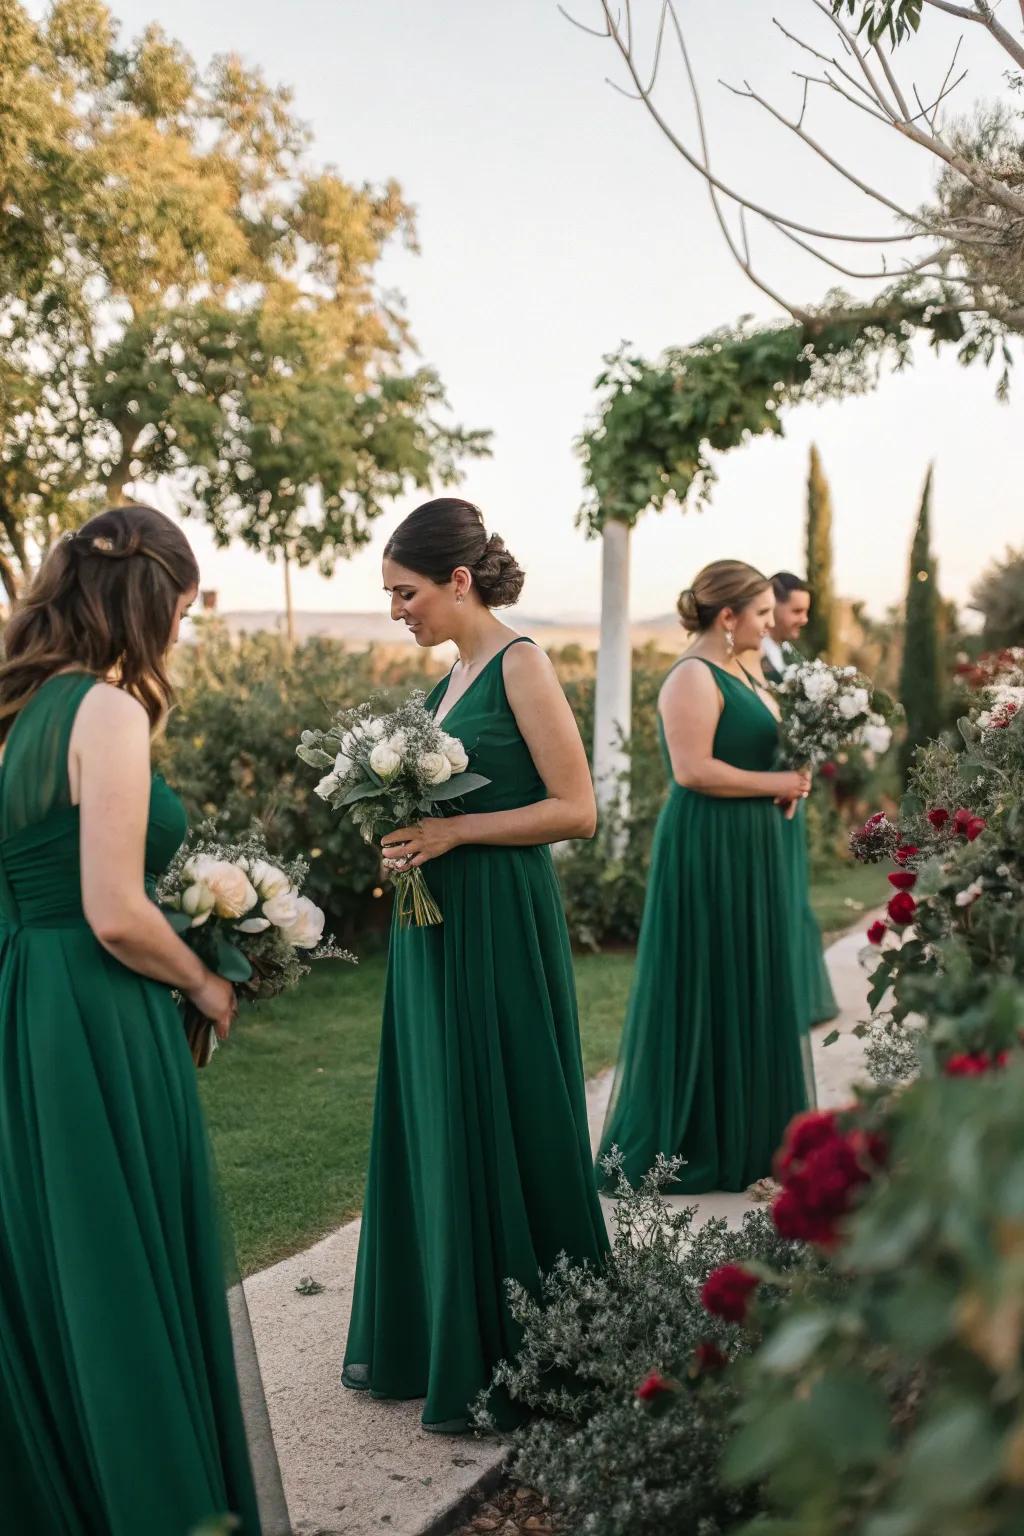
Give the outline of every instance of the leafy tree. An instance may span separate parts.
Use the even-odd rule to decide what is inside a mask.
[[[416,241],[412,213],[396,184],[354,186],[309,162],[309,134],[294,115],[289,94],[227,54],[203,69],[156,25],[122,48],[114,20],[101,0],[59,0],[39,23],[15,0],[0,0],[0,177],[5,215],[0,234],[0,574],[10,594],[61,527],[78,522],[96,501],[121,499],[130,482],[173,475],[185,511],[208,520],[221,543],[237,537],[266,553],[329,566],[367,538],[367,525],[402,488],[452,478],[460,454],[486,452],[486,436],[445,424],[443,387],[431,368],[407,366],[410,334],[399,302],[379,291],[375,269],[389,240]]]
[[[983,639],[992,647],[1024,646],[1024,549],[1017,550],[1007,549],[1003,559],[992,564],[974,587],[970,606],[983,615]]]
[[[903,750],[903,765],[906,770],[917,747],[937,736],[944,725],[942,674],[941,600],[938,588],[936,563],[932,553],[930,524],[933,472],[930,466],[924,486],[918,519],[911,548],[905,614],[904,644],[900,680],[900,698],[906,712],[907,732]]]
[[[817,447],[813,444],[810,451],[806,545],[806,576],[812,591],[812,602],[810,619],[803,636],[803,643],[809,655],[834,659],[836,642],[832,559],[832,511],[830,490]]]

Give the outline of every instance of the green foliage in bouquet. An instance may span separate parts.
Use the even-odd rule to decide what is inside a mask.
[[[927,1077],[880,1103],[889,1168],[870,1183],[832,1258],[834,1273],[847,1282],[840,1291],[811,1276],[798,1281],[755,1355],[740,1366],[740,1429],[725,1458],[725,1475],[736,1487],[761,1486],[769,1512],[748,1531],[783,1536],[999,1536],[1024,1528],[1024,1121],[1020,1115],[1024,1062],[1019,1052],[1005,1071],[992,1062],[988,1071]],[[1024,1031],[1024,994],[1019,987],[993,990],[986,1005],[994,1013],[991,1030]]]
[[[305,892],[327,912],[331,926],[346,942],[385,918],[384,904],[373,895],[381,889],[379,856],[347,818],[341,818],[313,794],[309,775],[296,758],[293,746],[310,719],[329,717],[384,687],[399,694],[424,679],[422,658],[381,651],[355,654],[336,641],[317,637],[290,650],[281,637],[265,632],[232,638],[221,625],[203,623],[198,644],[180,650],[176,664],[177,701],[157,750],[157,765],[183,797],[193,824],[213,819],[219,835],[230,841],[241,836],[255,819],[262,825],[271,856],[278,859],[302,848],[310,860]]]
[[[748,1212],[738,1232],[718,1217],[697,1227],[695,1208],[672,1209],[659,1192],[677,1166],[665,1160],[635,1190],[623,1181],[615,1209],[614,1248],[600,1272],[562,1258],[543,1280],[539,1297],[510,1283],[510,1306],[523,1331],[517,1358],[498,1367],[494,1383],[536,1414],[516,1436],[511,1475],[549,1496],[557,1517],[579,1536],[658,1536],[679,1529],[717,1536],[760,1507],[756,1492],[724,1487],[717,1470],[736,1406],[735,1361],[753,1349],[757,1332],[708,1313],[700,1297],[707,1278],[724,1265],[743,1265],[773,1275],[777,1283],[761,1286],[761,1308],[770,1316],[793,1272],[822,1264],[807,1248],[780,1239],[765,1211]],[[478,1423],[487,1427],[489,1393],[477,1405]]]

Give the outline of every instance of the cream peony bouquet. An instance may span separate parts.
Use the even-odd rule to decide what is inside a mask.
[[[425,693],[416,690],[397,710],[377,715],[369,703],[340,713],[328,731],[304,730],[296,753],[307,765],[324,773],[314,792],[337,809],[347,810],[367,842],[375,842],[386,832],[417,823],[425,817],[443,813],[443,806],[491,781],[471,771],[464,743],[440,729],[425,706]],[[392,873],[399,924],[425,926],[442,922],[442,915],[419,869]]]
[[[254,827],[238,844],[216,842],[208,826],[188,839],[152,893],[170,923],[210,969],[235,985],[242,996],[255,1000],[269,999],[294,986],[309,969],[305,959],[341,958],[354,962],[354,957],[324,938],[325,914],[314,902],[300,893],[309,867],[302,859],[279,865],[271,860],[262,834]],[[210,1022],[185,1002],[185,1029],[196,1065],[205,1066],[217,1044]]]
[[[807,660],[788,666],[774,689],[781,711],[780,762],[783,767],[817,769],[849,745],[858,745],[874,757],[887,751],[893,738],[889,721],[896,710],[892,700],[853,667],[834,667],[820,660]]]

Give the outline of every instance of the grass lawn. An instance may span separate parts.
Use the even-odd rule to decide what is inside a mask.
[[[371,953],[356,967],[333,961],[318,966],[295,994],[241,1014],[229,1042],[199,1078],[243,1273],[250,1273],[302,1248],[357,1213],[361,1205],[372,1111],[384,969],[384,955]],[[584,1062],[588,1077],[613,1062],[634,966],[631,952],[576,957]],[[816,914],[826,932],[836,932],[856,921],[860,912],[883,902],[887,888],[880,868],[851,865],[818,882],[813,895]]]

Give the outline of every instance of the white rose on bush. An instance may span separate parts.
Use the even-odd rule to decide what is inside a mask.
[[[467,769],[469,760],[465,747],[459,738],[445,735],[442,742],[442,751],[455,774],[463,772]]]
[[[291,924],[282,928],[282,937],[289,943],[297,948],[311,949],[316,947],[322,936],[325,924],[325,913],[308,897],[296,896],[297,915]]]
[[[379,741],[370,752],[369,759],[370,766],[379,777],[386,780],[394,777],[402,768],[402,759],[400,755],[388,741]]]
[[[447,781],[452,775],[452,765],[447,756],[441,751],[423,753],[419,758],[417,766],[420,775],[425,783],[432,786],[437,786]]]

